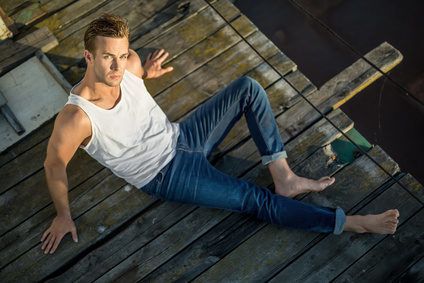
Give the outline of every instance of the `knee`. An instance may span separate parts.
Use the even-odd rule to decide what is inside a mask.
[[[249,76],[246,75],[241,77],[237,80],[238,87],[239,86],[241,89],[246,90],[246,94],[249,94],[254,96],[258,95],[262,95],[267,96],[265,91],[261,85],[254,79]]]
[[[247,75],[245,75],[237,79],[237,83],[242,87],[255,87],[253,88],[261,87],[259,83],[254,79]]]

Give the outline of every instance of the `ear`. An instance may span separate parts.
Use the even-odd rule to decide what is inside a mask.
[[[94,59],[94,58],[93,54],[88,51],[89,50],[84,50],[84,57],[87,63],[88,66],[88,63],[93,63]]]

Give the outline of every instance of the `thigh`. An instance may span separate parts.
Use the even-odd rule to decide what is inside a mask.
[[[157,181],[157,185],[153,193],[157,197],[166,200],[179,202],[198,205],[207,207],[225,209],[240,212],[247,211],[246,206],[249,193],[253,185],[243,180],[238,179],[219,170],[209,163],[207,159],[202,153],[188,151],[178,150],[172,165],[166,173]]]
[[[273,193],[267,189],[247,181],[229,175],[215,168],[202,153],[178,150],[171,165],[162,177],[158,179],[156,188],[152,191],[155,196],[164,200],[179,202],[213,208],[223,209],[235,212],[253,214],[259,219],[269,223],[283,226],[320,232],[333,232],[335,225],[335,209],[306,203],[279,195]]]
[[[253,84],[258,84],[248,77],[241,77],[230,84],[199,106],[182,121],[181,120],[180,125],[187,147],[195,151],[203,152],[207,157],[219,143],[224,139],[226,135],[243,114],[243,97],[248,94],[249,87]]]

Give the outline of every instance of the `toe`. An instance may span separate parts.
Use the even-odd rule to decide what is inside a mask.
[[[326,186],[328,186],[334,183],[335,179],[334,177],[332,177],[326,176],[321,178],[318,180]]]

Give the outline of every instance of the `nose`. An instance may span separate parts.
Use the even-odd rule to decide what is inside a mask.
[[[119,60],[115,59],[112,62],[111,67],[110,65],[111,70],[113,70],[117,71],[121,69],[121,64],[117,61]]]

